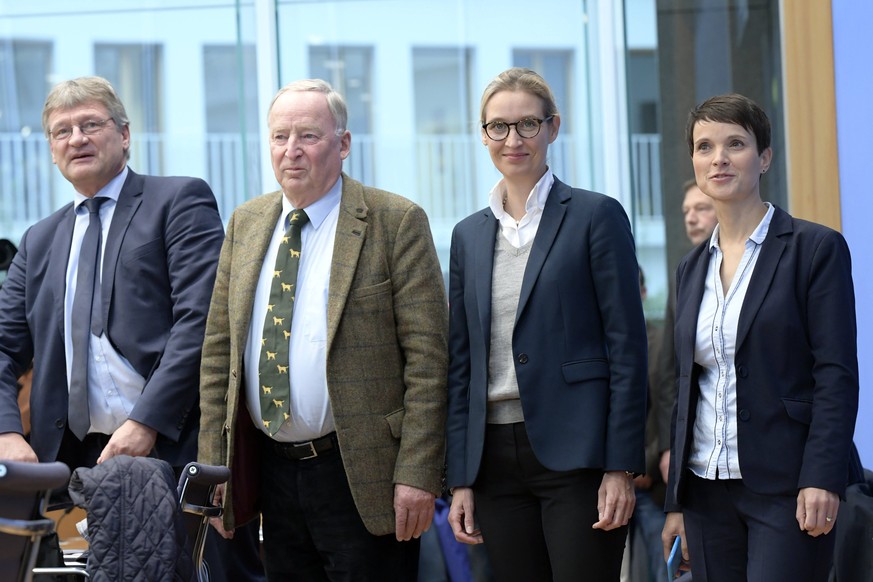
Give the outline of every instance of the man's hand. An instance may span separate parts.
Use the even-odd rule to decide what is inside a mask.
[[[479,544],[483,542],[483,538],[480,531],[475,527],[474,510],[474,495],[472,489],[467,487],[458,487],[454,489],[448,520],[457,541],[468,544]]]
[[[807,532],[810,536],[815,537],[830,533],[836,522],[839,505],[839,497],[834,493],[818,488],[808,487],[800,490],[797,499],[796,519],[801,530]]]
[[[611,471],[604,474],[598,493],[598,502],[597,506],[599,519],[592,527],[595,529],[612,530],[627,524],[633,512],[635,505],[635,498],[633,480],[623,471]]]
[[[670,460],[671,456],[670,449],[666,449],[668,450],[663,451],[660,458],[659,465],[660,470],[663,482],[665,483],[669,483],[669,474]]]
[[[654,479],[650,475],[644,474],[638,476],[633,479],[634,485],[636,490],[647,491],[651,489],[654,483]]]
[[[232,539],[234,534],[234,530],[228,531],[224,529],[222,517],[213,517],[208,519],[210,524],[224,539]],[[213,497],[212,503],[216,506],[223,506],[224,496],[226,484],[222,483],[216,486]]]
[[[423,532],[429,529],[434,514],[435,502],[435,497],[432,493],[410,486],[396,483],[394,497],[395,523],[397,541],[408,541],[414,538],[419,538]]]
[[[0,459],[21,462],[26,462],[37,463],[38,459],[35,453],[29,444],[20,433],[0,433]]]
[[[117,455],[127,455],[135,457],[148,456],[152,451],[156,441],[157,431],[129,418],[112,435],[97,460],[98,465]]]

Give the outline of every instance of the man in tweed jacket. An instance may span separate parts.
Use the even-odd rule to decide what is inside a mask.
[[[404,580],[416,579],[419,535],[430,526],[443,468],[447,354],[447,307],[441,274],[426,216],[421,208],[400,196],[364,186],[340,172],[351,143],[344,100],[321,80],[291,82],[274,97],[268,118],[272,163],[282,190],[258,197],[240,206],[231,217],[222,251],[207,324],[201,370],[201,423],[199,461],[231,467],[231,481],[216,494],[226,509],[219,530],[229,537],[235,527],[263,514],[265,568],[271,580],[307,579]],[[272,394],[273,402],[284,403],[287,421],[270,437],[269,422],[261,420],[259,360],[267,311],[272,311],[270,287],[288,214],[306,213],[300,256],[290,337],[290,405]]]

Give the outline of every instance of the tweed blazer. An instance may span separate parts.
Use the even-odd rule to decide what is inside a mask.
[[[343,462],[355,503],[367,529],[377,536],[395,532],[393,504],[394,484],[401,483],[439,494],[444,460],[447,360],[447,306],[440,267],[424,210],[398,195],[367,187],[343,174],[343,186],[330,276],[327,323],[327,384]],[[257,515],[258,435],[245,404],[243,358],[252,312],[253,297],[272,232],[282,210],[280,190],[257,198],[240,206],[231,216],[222,250],[208,320],[201,367],[201,427],[198,458],[204,463],[229,465],[232,474],[225,495],[225,528],[232,529]]]

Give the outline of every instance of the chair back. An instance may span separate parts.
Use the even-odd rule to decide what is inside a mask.
[[[42,463],[29,463],[0,460],[0,572],[10,573],[17,572],[16,580],[30,581],[42,537],[55,531],[55,522],[43,515],[49,495],[53,489],[66,486],[70,477],[70,469],[62,462]]]
[[[214,466],[192,462],[187,464],[179,480],[179,494],[180,504],[188,537],[188,542],[199,582],[209,582],[208,567],[203,559],[204,547],[209,525],[209,518],[222,516],[222,508],[212,504],[215,487],[227,481],[230,475],[229,469],[224,466]]]

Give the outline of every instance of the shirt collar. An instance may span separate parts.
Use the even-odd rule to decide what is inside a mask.
[[[342,176],[340,176],[332,188],[323,196],[308,206],[304,209],[313,227],[317,230],[327,217],[340,202],[342,191]],[[282,206],[281,223],[285,225],[285,220],[288,214],[295,209],[285,195],[282,195]]]
[[[554,183],[554,175],[549,167],[531,191],[525,203],[525,214],[529,214],[536,209],[540,211],[544,208],[546,202],[550,191]],[[506,214],[503,207],[503,202],[505,194],[505,189],[504,180],[501,178],[492,189],[489,194],[489,205],[493,213],[498,220]]]
[[[776,208],[770,202],[764,202],[767,208],[767,212],[753,232],[750,234],[749,239],[756,244],[762,244],[767,236],[772,219]],[[709,252],[712,253],[715,249],[719,247],[718,243],[719,239],[719,225],[717,224],[711,236],[709,244]]]
[[[116,202],[120,196],[120,192],[128,175],[128,168],[126,164],[121,172],[117,175],[95,194],[94,197],[103,197],[108,198]],[[75,192],[74,207],[77,212],[81,204],[89,198],[77,191]]]

